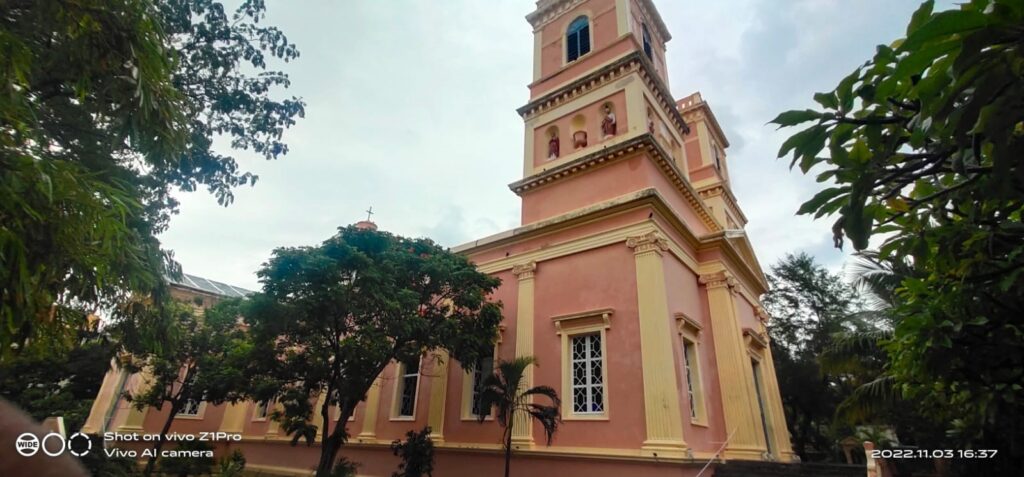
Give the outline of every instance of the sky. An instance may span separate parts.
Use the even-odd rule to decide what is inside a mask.
[[[366,218],[369,206],[379,227],[400,235],[428,237],[449,247],[519,226],[519,198],[506,186],[522,177],[523,121],[514,110],[527,102],[533,62],[532,29],[523,17],[534,9],[534,0],[269,0],[266,23],[281,28],[302,53],[296,61],[274,65],[290,74],[292,86],[278,95],[295,95],[306,101],[306,116],[284,134],[291,152],[272,162],[244,152],[236,154],[242,168],[260,175],[257,185],[236,190],[234,203],[224,208],[207,192],[180,193],[181,209],[161,239],[188,273],[255,290],[260,287],[255,273],[277,247],[317,245],[341,227]],[[790,132],[766,124],[783,110],[813,107],[814,92],[832,90],[842,77],[873,56],[875,46],[901,37],[918,0],[653,0],[674,38],[667,45],[669,84],[676,99],[700,91],[713,110],[731,144],[727,152],[733,191],[750,222],[746,227],[760,262],[766,269],[788,253],[806,251],[832,270],[839,271],[848,254],[832,248],[830,220],[796,216],[794,211],[822,187],[775,155]]]

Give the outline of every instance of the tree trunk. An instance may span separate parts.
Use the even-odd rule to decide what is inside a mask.
[[[504,477],[510,477],[510,461],[512,449],[512,437],[514,421],[514,413],[512,413],[512,417],[510,417],[509,423],[507,427],[507,433],[505,439],[505,460]]]
[[[344,437],[348,420],[355,408],[349,410],[349,406],[344,406],[335,429],[328,436],[327,429],[327,424],[329,421],[329,412],[325,413],[324,428],[324,435],[321,446],[321,454],[316,472],[316,477],[329,477],[334,467],[335,462],[341,447],[345,439]]]
[[[149,457],[143,475],[146,477],[150,477],[155,467],[156,462],[164,444],[166,436],[170,428],[177,413],[180,409],[180,404],[172,402],[170,412],[161,430],[159,439],[155,443],[153,448],[154,452],[152,456]]]

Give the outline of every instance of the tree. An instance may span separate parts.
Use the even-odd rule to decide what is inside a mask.
[[[79,310],[109,309],[140,293],[147,293],[160,286],[165,273],[177,273],[177,267],[156,239],[178,207],[172,192],[205,186],[225,205],[232,201],[231,188],[255,182],[256,177],[241,170],[233,156],[213,151],[214,137],[225,136],[233,149],[250,149],[270,159],[287,152],[280,135],[304,111],[301,100],[273,100],[277,87],[289,86],[286,74],[267,70],[267,59],[293,60],[299,53],[276,28],[258,25],[265,8],[263,0],[245,0],[230,17],[221,3],[210,0],[173,0],[154,3],[142,0],[37,0],[0,3],[0,215],[0,359],[13,344],[24,345],[43,325],[63,316],[55,311],[65,306]]]
[[[1021,222],[1024,205],[1024,84],[1021,80],[1024,3],[1009,0],[973,0],[951,11],[933,12],[933,1],[926,2],[913,14],[904,39],[878,47],[874,58],[842,80],[834,91],[813,96],[823,110],[786,111],[772,121],[782,127],[811,123],[784,143],[778,156],[790,156],[805,174],[817,168],[819,181],[832,183],[802,206],[799,213],[838,216],[833,229],[837,247],[848,237],[858,251],[868,248],[870,237],[879,236],[878,256],[885,261],[909,260],[916,273],[900,282],[894,313],[899,316],[886,350],[889,372],[900,395],[958,418],[949,423],[959,447],[1000,448],[996,459],[963,459],[955,462],[977,473],[1012,473],[1024,467],[1024,358],[1020,316],[1024,316],[1024,227]]]
[[[449,252],[427,239],[411,239],[373,230],[345,227],[318,246],[276,249],[258,273],[264,289],[250,297],[243,313],[254,337],[252,396],[259,402],[276,398],[285,408],[273,416],[282,422],[281,429],[293,436],[292,445],[304,438],[311,445],[318,427],[309,420],[318,411],[322,428],[321,453],[316,476],[324,477],[330,474],[348,434],[345,424],[381,372],[392,362],[410,362],[444,349],[454,359],[464,363],[476,363],[482,347],[493,344],[501,317],[500,304],[488,300],[500,281],[478,271],[465,257]],[[331,407],[340,408],[339,424],[330,430]],[[324,396],[322,407],[312,409],[319,396]]]
[[[835,409],[851,389],[838,375],[824,371],[818,358],[831,344],[834,335],[844,332],[862,331],[868,329],[868,325],[859,319],[860,301],[854,290],[843,281],[841,277],[826,270],[809,255],[801,253],[797,255],[788,254],[771,268],[768,275],[769,291],[761,299],[772,318],[767,326],[779,381],[780,393],[795,451],[803,462],[828,459],[835,454],[835,444],[842,432],[832,427]]]
[[[398,471],[393,473],[391,477],[420,477],[425,476],[432,477],[434,456],[434,444],[430,437],[431,427],[425,427],[420,432],[409,430],[406,434],[406,441],[394,440],[391,445],[391,449],[394,455],[401,458]]]
[[[38,338],[19,354],[0,363],[0,395],[10,400],[37,421],[41,421],[51,416],[63,416],[66,429],[80,429],[87,417],[117,348],[116,344],[107,333],[89,328],[82,322],[82,327],[77,328],[75,339],[68,342],[61,340],[44,340],[40,343]],[[79,317],[84,322],[86,317]]]
[[[154,454],[148,460],[144,472],[147,476],[151,474],[174,419],[188,406],[199,406],[203,401],[215,405],[229,401],[234,402],[243,397],[247,382],[248,356],[251,346],[244,330],[239,325],[238,300],[227,300],[199,314],[188,304],[170,301],[156,305],[140,302],[132,303],[122,312],[126,317],[117,325],[125,353],[120,358],[120,364],[133,373],[142,372],[147,385],[134,394],[126,394],[126,398],[139,410],[149,406],[159,410],[169,405],[169,413],[160,431],[160,438],[154,442]]]
[[[525,389],[524,375],[529,367],[535,364],[534,357],[518,357],[511,361],[503,361],[499,363],[495,372],[487,376],[482,383],[479,397],[481,409],[497,409],[497,419],[503,428],[503,445],[505,452],[505,461],[504,476],[509,477],[512,448],[512,437],[516,416],[527,416],[527,426],[533,420],[537,420],[543,427],[549,446],[560,421],[560,400],[554,388],[543,385]],[[551,404],[547,405],[531,402],[536,395],[548,398]],[[489,413],[482,413],[477,417],[482,423]]]

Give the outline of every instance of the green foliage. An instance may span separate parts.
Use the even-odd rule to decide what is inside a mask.
[[[102,435],[88,435],[92,443],[91,451],[78,458],[82,465],[92,476],[115,477],[133,477],[138,475],[137,465],[135,459],[127,456],[109,456],[103,451],[104,447],[104,440]],[[77,443],[79,439],[74,440]]]
[[[833,416],[836,408],[851,391],[851,387],[840,375],[824,372],[818,357],[832,344],[833,336],[839,333],[868,330],[871,326],[859,319],[861,304],[855,291],[844,282],[841,277],[826,270],[809,255],[802,253],[797,255],[788,255],[772,266],[767,276],[770,291],[762,296],[762,302],[772,318],[768,324],[772,354],[779,382],[780,393],[795,451],[803,461],[827,460],[835,454],[836,443],[848,429],[833,426]]]
[[[242,477],[246,463],[246,460],[241,450],[235,449],[230,455],[226,456],[219,461],[218,469],[220,477]]]
[[[241,399],[244,395],[249,377],[246,372],[249,368],[248,355],[253,347],[238,319],[240,302],[236,300],[225,300],[197,315],[197,310],[190,305],[169,300],[157,303],[131,302],[117,312],[120,318],[116,326],[125,353],[119,357],[120,364],[131,373],[145,372],[149,386],[137,393],[126,393],[126,398],[137,408],[153,407],[159,410],[168,404],[171,410],[159,434],[166,435],[174,418],[190,400],[215,404]],[[151,457],[146,468],[147,475],[152,471],[155,457]],[[153,445],[158,455],[164,441],[160,440]]]
[[[879,46],[874,57],[843,80],[834,91],[814,96],[824,109],[818,118],[789,111],[774,120],[780,127],[810,122],[811,126],[785,141],[779,156],[791,155],[793,164],[806,173],[817,168],[819,181],[830,185],[801,207],[800,213],[839,216],[833,229],[838,246],[848,237],[858,251],[866,248],[872,236],[882,237],[877,259],[888,263],[904,262],[914,270],[895,289],[895,327],[886,347],[888,372],[899,395],[954,418],[948,427],[958,447],[1001,448],[998,459],[958,461],[976,472],[1006,472],[1024,467],[1024,356],[1021,318],[1024,314],[1024,162],[1024,51],[1024,5],[1018,0],[972,0],[951,11],[933,12],[933,1],[925,2],[912,18],[905,39]]]
[[[392,441],[391,448],[394,455],[401,458],[398,471],[393,473],[391,477],[413,477],[432,476],[434,456],[434,444],[430,438],[431,428],[426,427],[420,431],[407,431],[405,443],[399,440]]]
[[[496,410],[497,420],[504,427],[503,442],[505,453],[505,477],[509,476],[512,447],[511,441],[513,433],[515,415],[523,414],[540,423],[545,433],[549,446],[561,420],[560,413],[560,399],[553,388],[543,385],[525,389],[524,377],[527,369],[537,363],[533,357],[518,357],[511,361],[500,361],[495,372],[486,376],[481,386],[479,400],[481,409]],[[536,397],[546,397],[551,404],[544,404],[533,402]],[[489,413],[482,413],[478,417],[479,422],[483,423]]]
[[[351,461],[345,457],[340,457],[329,475],[331,477],[356,477],[357,475],[358,468],[360,464]]]
[[[264,290],[247,299],[243,314],[256,343],[251,354],[251,395],[258,401],[277,399],[285,408],[274,416],[296,444],[302,438],[311,444],[318,427],[309,421],[317,411],[324,429],[333,420],[329,411],[333,405],[341,409],[340,423],[346,421],[383,369],[392,361],[408,361],[442,349],[461,362],[476,362],[482,347],[493,344],[501,317],[500,305],[487,299],[500,282],[478,271],[465,257],[449,252],[427,239],[408,239],[383,232],[347,227],[318,246],[277,249],[259,272]],[[324,433],[317,475],[327,476],[347,435],[344,426],[335,426],[334,430]],[[326,395],[322,408],[312,409],[319,395]]]
[[[41,421],[51,416],[62,416],[67,429],[79,429],[87,418],[116,349],[116,344],[105,334],[81,328],[77,333],[77,340],[70,343],[35,343],[18,355],[0,363],[0,395],[11,401],[35,419]]]
[[[266,70],[268,58],[291,60],[299,54],[276,28],[257,25],[265,6],[261,0],[244,0],[233,15],[226,14],[221,3],[208,0],[175,0],[155,3],[142,0],[37,0],[0,3],[0,241],[0,347],[6,355],[11,344],[23,345],[37,335],[39,327],[54,321],[53,305],[78,309],[105,309],[119,305],[134,293],[148,293],[160,286],[163,274],[178,272],[168,253],[161,251],[156,238],[178,206],[171,192],[206,186],[223,205],[231,202],[231,188],[255,182],[255,176],[241,171],[233,156],[213,152],[213,137],[227,136],[233,149],[250,149],[270,159],[287,152],[280,135],[303,111],[303,104],[295,98],[279,101],[272,98],[276,88],[289,86],[286,74]]]
[[[159,460],[159,467],[161,472],[179,477],[184,477],[204,475],[210,474],[215,460],[211,457],[174,456],[176,457],[164,457]],[[209,451],[214,448],[206,441],[184,441],[175,449],[179,451]]]

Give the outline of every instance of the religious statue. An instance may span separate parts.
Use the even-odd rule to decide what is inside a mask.
[[[605,116],[601,123],[601,127],[604,139],[608,139],[616,134],[617,123],[616,118],[609,105],[605,105],[604,108]]]
[[[587,146],[588,142],[587,141],[587,135],[586,131],[579,130],[573,133],[574,148],[579,149]]]
[[[548,160],[552,160],[558,158],[560,154],[560,146],[559,139],[557,134],[552,134],[548,144]]]

